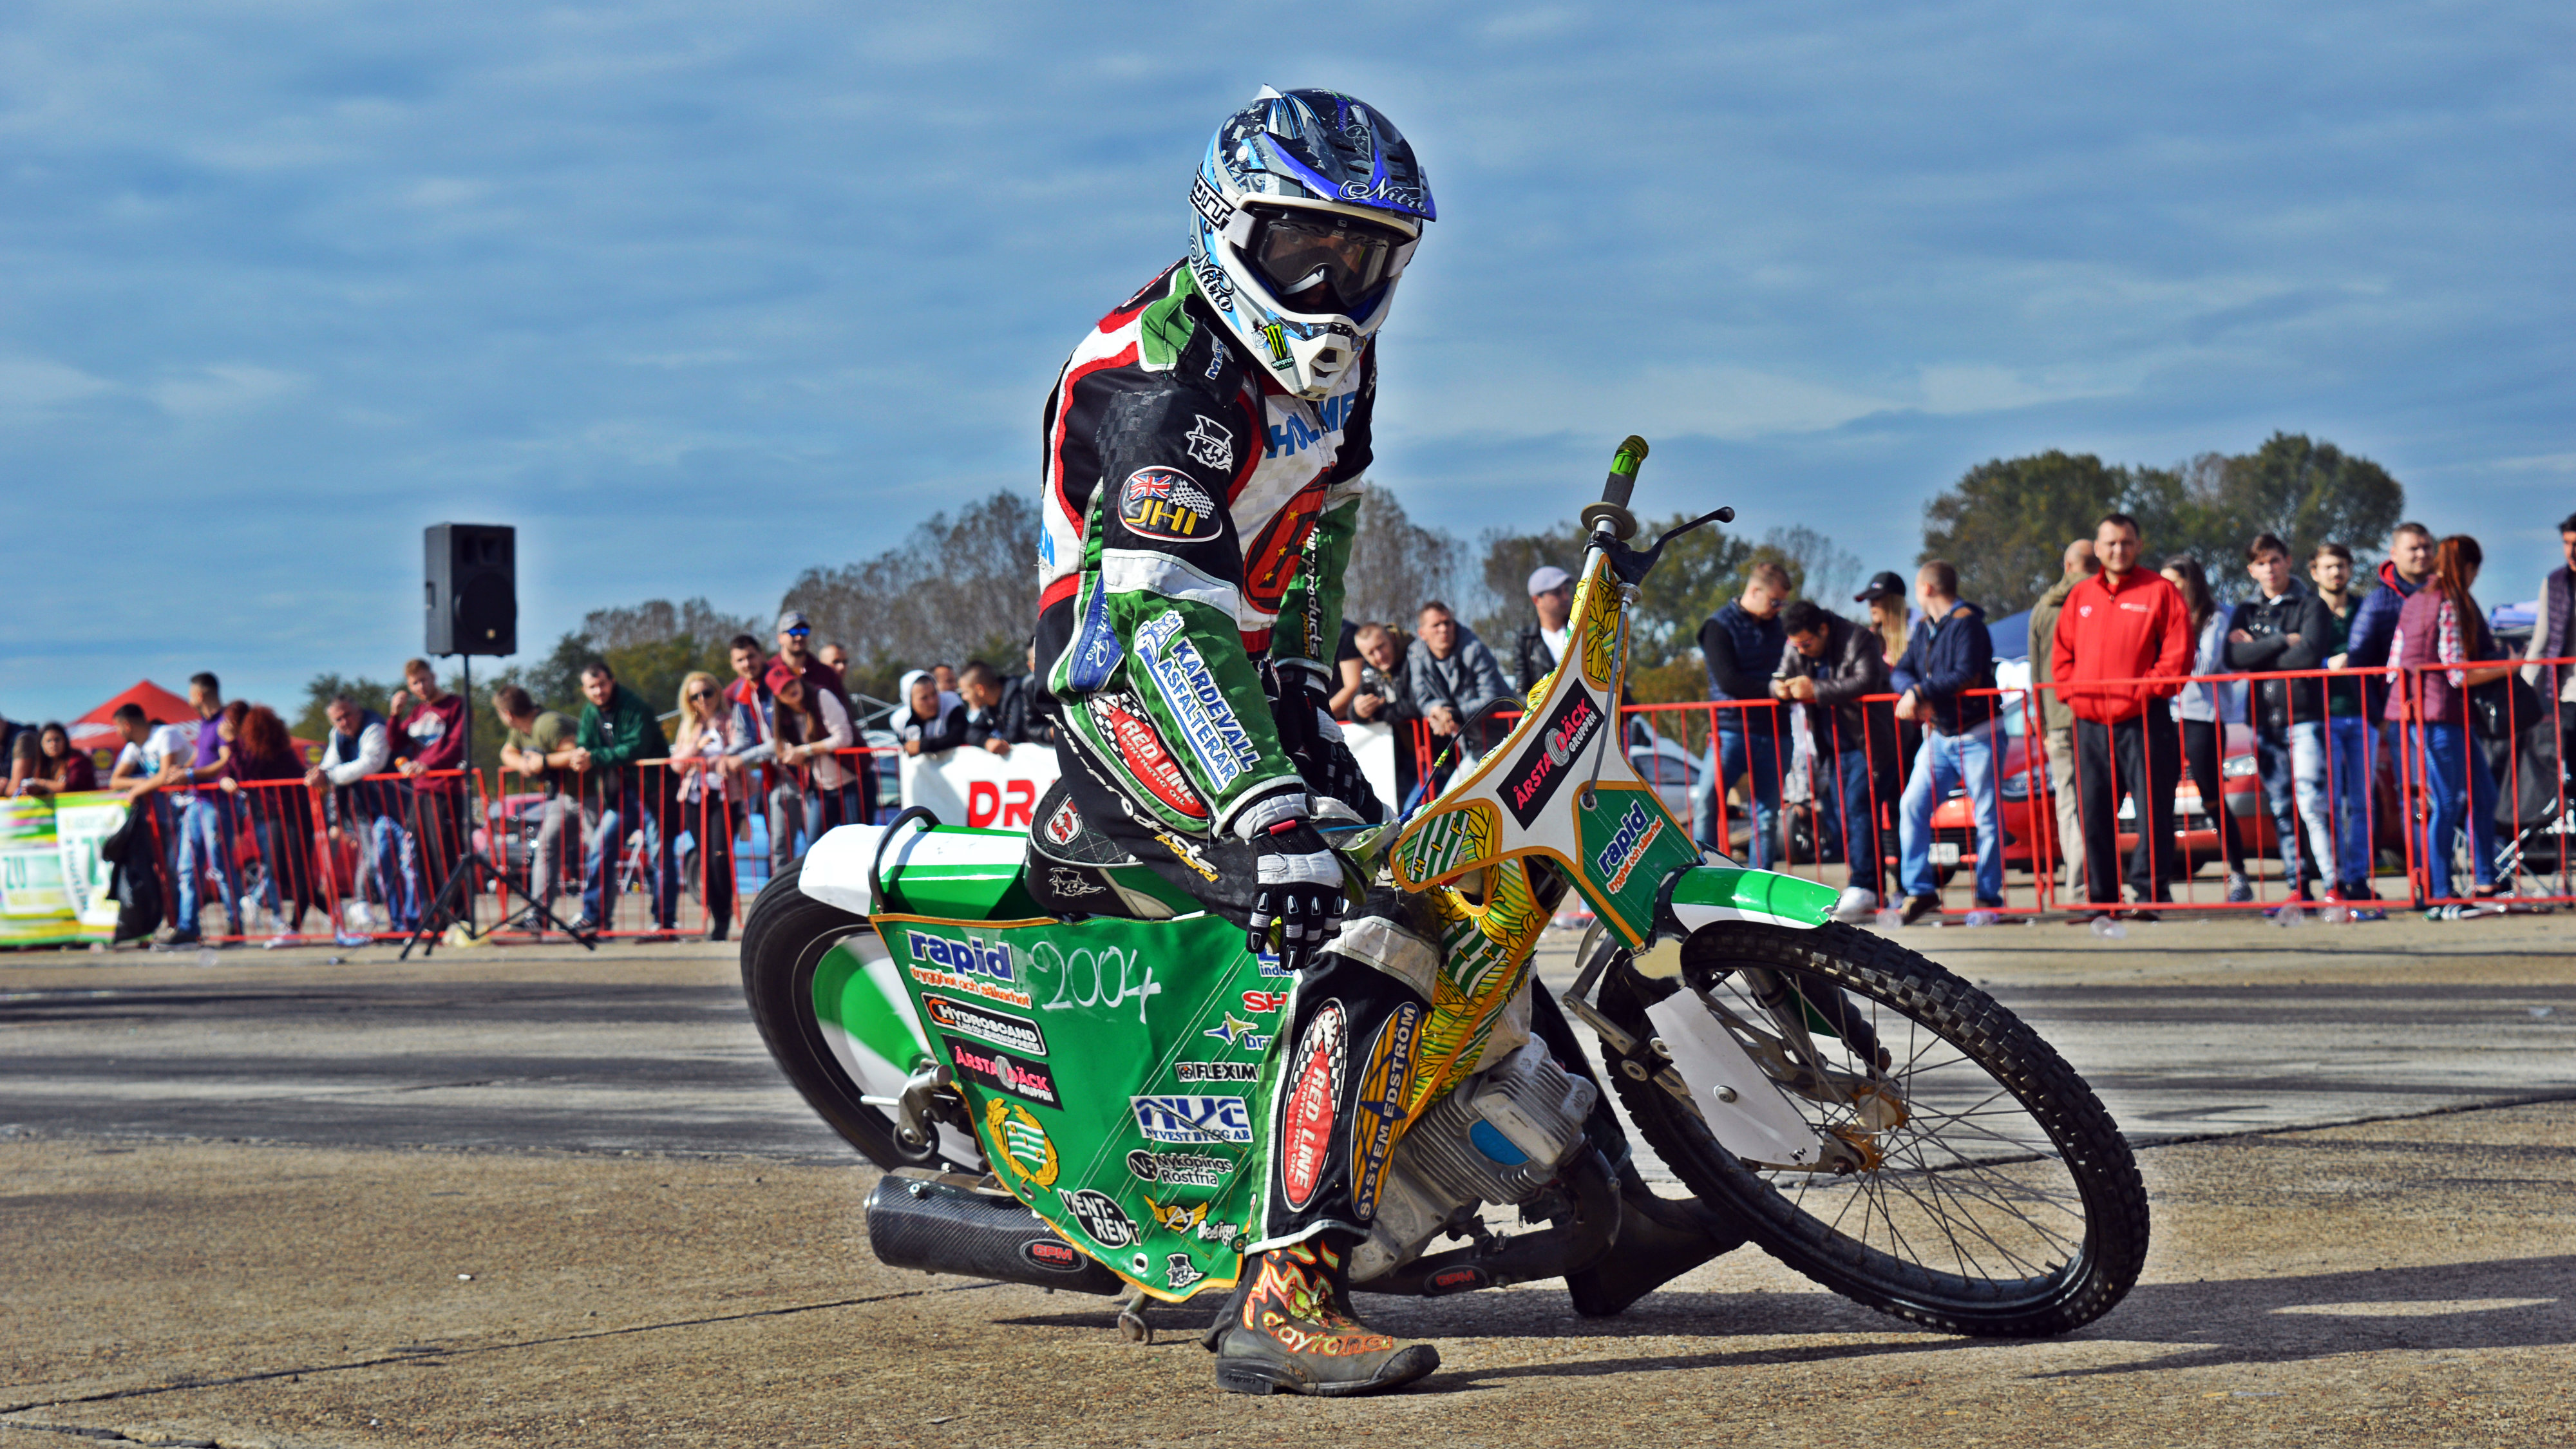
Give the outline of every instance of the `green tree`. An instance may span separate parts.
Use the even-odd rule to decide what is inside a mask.
[[[2257,533],[2275,532],[2301,560],[2320,542],[2339,541],[2363,554],[2379,550],[2404,510],[2403,487],[2379,465],[2303,435],[2276,433],[2253,454],[2204,453],[2173,469],[2104,464],[2098,457],[2053,452],[1980,464],[1925,506],[1924,558],[1947,558],[1960,570],[1962,593],[1998,616],[2024,609],[2059,576],[2065,544],[2092,535],[2101,514],[2121,510],[2139,519],[2148,567],[2183,553],[2199,559],[2222,601],[2243,597],[2252,587],[2243,567],[2244,547]]]
[[[1925,504],[1923,561],[1946,559],[1959,570],[1961,597],[1980,603],[1993,618],[2026,608],[2061,575],[2063,551],[2072,539],[2091,536],[2100,517],[2136,500],[2142,483],[2134,469],[2106,466],[2097,456],[2053,450],[2036,456],[1991,460],[1973,467],[1957,483]]]

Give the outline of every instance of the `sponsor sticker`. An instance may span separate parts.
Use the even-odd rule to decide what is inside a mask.
[[[1247,1012],[1266,1014],[1277,1012],[1286,1005],[1290,993],[1283,991],[1255,990],[1242,992],[1242,1005]]]
[[[1316,1011],[1299,1040],[1291,1064],[1297,1075],[1282,1108],[1280,1162],[1282,1192],[1291,1211],[1303,1211],[1313,1200],[1323,1178],[1345,1065],[1346,1013],[1338,999],[1325,1001]]]
[[[1137,1148],[1127,1154],[1126,1162],[1130,1174],[1141,1181],[1179,1187],[1216,1188],[1236,1169],[1236,1162],[1202,1152],[1158,1152]]]
[[[1193,179],[1190,197],[1192,206],[1211,229],[1222,232],[1233,215],[1234,207],[1201,175]]]
[[[1043,1057],[1048,1054],[1045,1036],[1037,1023],[991,1012],[970,1004],[926,994],[921,997],[925,1016],[930,1024],[947,1033],[968,1035],[1017,1052]]]
[[[1203,415],[1194,415],[1194,426],[1185,438],[1192,459],[1206,467],[1230,474],[1235,466],[1235,448],[1232,432],[1222,424]]]
[[[1068,795],[1042,828],[1047,840],[1061,846],[1070,845],[1082,834],[1083,824],[1080,813],[1073,799]]]
[[[1205,1277],[1187,1253],[1176,1252],[1168,1255],[1166,1278],[1168,1288],[1174,1291],[1183,1289]]]
[[[1397,1129],[1404,1118],[1420,1036],[1423,1008],[1417,1001],[1400,1001],[1380,1030],[1361,1074],[1352,1122],[1350,1152],[1353,1204],[1356,1216],[1364,1222],[1374,1218]]]
[[[1623,888],[1638,861],[1644,857],[1647,848],[1663,828],[1663,819],[1640,800],[1631,803],[1610,839],[1594,862],[1595,876],[1612,893]]]
[[[1172,835],[1158,828],[1151,832],[1174,856],[1207,881],[1214,883],[1219,879],[1219,873],[1207,859],[1198,845],[1183,838]]]
[[[1175,1065],[1176,1078],[1183,1082],[1248,1082],[1258,1079],[1259,1063],[1239,1061],[1184,1061]]]
[[[1195,820],[1207,819],[1208,810],[1150,720],[1146,717],[1141,700],[1123,691],[1109,691],[1086,696],[1084,703],[1096,727],[1113,743],[1129,773],[1158,800],[1179,815]],[[1191,862],[1212,882],[1218,877],[1199,861]]]
[[[1247,1144],[1253,1141],[1254,1130],[1246,1100],[1242,1096],[1173,1094],[1131,1097],[1131,1105],[1140,1133],[1150,1141],[1186,1145],[1224,1142]]]
[[[1290,588],[1302,575],[1307,562],[1304,550],[1324,507],[1327,490],[1319,485],[1302,491],[1281,508],[1256,536],[1245,552],[1243,599],[1261,611],[1276,613]],[[1320,617],[1315,611],[1309,611],[1309,619]]]
[[[1223,1015],[1220,1026],[1203,1031],[1203,1035],[1222,1041],[1229,1046],[1238,1046],[1257,1052],[1266,1051],[1270,1040],[1270,1034],[1261,1033],[1256,1023],[1240,1020],[1229,1012]]]
[[[1030,993],[1020,984],[1022,979],[1007,944],[989,946],[974,936],[959,940],[918,930],[907,930],[905,936],[909,975],[925,986],[961,992],[1024,1009],[1031,1005]]]
[[[1122,1248],[1135,1243],[1140,1236],[1135,1223],[1113,1199],[1095,1190],[1083,1189],[1061,1195],[1061,1201],[1085,1233],[1106,1248]]]
[[[1106,591],[1095,581],[1087,587],[1081,626],[1068,647],[1067,687],[1075,695],[1087,695],[1106,685],[1120,660],[1120,645],[1106,615]]]
[[[1020,1255],[1033,1266],[1052,1272],[1072,1274],[1082,1272],[1084,1261],[1078,1250],[1058,1239],[1050,1237],[1029,1240],[1020,1247]]]
[[[1602,712],[1588,693],[1571,689],[1545,720],[1537,737],[1528,744],[1521,759],[1508,769],[1497,786],[1506,806],[1524,828],[1531,826],[1570,773],[1578,753],[1604,728]]]
[[[1056,1148],[1038,1121],[1024,1107],[995,1098],[985,1103],[986,1130],[997,1155],[1020,1180],[1038,1187],[1052,1187],[1060,1174],[1060,1163]]]
[[[1273,321],[1262,329],[1261,334],[1269,355],[1270,365],[1275,369],[1285,369],[1293,366],[1293,361],[1282,325]]]
[[[1170,468],[1147,467],[1130,474],[1119,495],[1119,516],[1131,532],[1142,537],[1179,543],[1215,538],[1220,530],[1216,502],[1188,476]]]
[[[955,1038],[942,1036],[958,1074],[971,1083],[1050,1107],[1061,1106],[1054,1079],[1046,1066],[1017,1061],[1008,1054]]]
[[[1161,1203],[1149,1196],[1145,1198],[1149,1211],[1149,1217],[1160,1227],[1177,1234],[1187,1234],[1199,1223],[1205,1219],[1209,1211],[1209,1204],[1184,1205],[1176,1203]]]
[[[1063,867],[1050,867],[1047,883],[1049,894],[1060,899],[1080,899],[1091,895],[1108,893],[1108,889],[1081,872]]]
[[[1181,633],[1184,622],[1178,612],[1166,610],[1136,631],[1134,650],[1161,693],[1188,746],[1219,790],[1260,764],[1260,754],[1193,641]]]

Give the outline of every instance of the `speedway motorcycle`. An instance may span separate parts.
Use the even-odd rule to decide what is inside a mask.
[[[1638,549],[1628,504],[1646,444],[1625,440],[1589,529],[1567,654],[1505,737],[1397,823],[1341,832],[1356,917],[1368,887],[1406,891],[1441,939],[1420,1010],[1365,1051],[1282,1032],[1292,981],[1274,959],[1142,865],[1112,869],[1121,913],[1067,918],[1042,913],[1024,884],[1025,835],[944,825],[911,808],[886,827],[841,826],[759,896],[742,937],[744,986],[767,1046],[816,1113],[886,1174],[867,1203],[871,1245],[887,1264],[1122,1296],[1121,1331],[1149,1337],[1144,1308],[1232,1290],[1259,1214],[1273,1099],[1290,1092],[1284,1135],[1329,1129],[1293,1084],[1319,1070],[1357,1072],[1375,1230],[1348,1258],[1354,1291],[1430,1295],[1562,1277],[1580,1313],[1616,1313],[1674,1271],[1749,1240],[1825,1287],[1902,1319],[1962,1335],[2041,1336],[2073,1330],[2112,1309],[2136,1282],[2148,1244],[2148,1208],[2132,1154],[2086,1082],[2039,1035],[1985,993],[1909,948],[1830,918],[1833,888],[1703,853],[1615,743],[1634,604],[1670,538],[1733,513],[1723,508]],[[1594,915],[1566,976],[1537,981],[1532,956],[1569,889]],[[1692,1196],[1664,1199],[1643,1181],[1630,1128]]]

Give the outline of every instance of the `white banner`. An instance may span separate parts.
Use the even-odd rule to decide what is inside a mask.
[[[903,806],[927,806],[945,823],[1027,832],[1035,805],[1061,771],[1053,747],[1021,743],[1004,756],[979,747],[962,747],[930,756],[904,756],[900,762],[900,795]],[[1342,725],[1346,740],[1365,776],[1390,809],[1396,807],[1396,732],[1384,724],[1347,722]]]
[[[900,793],[904,806],[926,806],[944,823],[1027,832],[1031,827],[1031,814],[1039,798],[1056,779],[1060,771],[1053,747],[1020,743],[1003,755],[978,747],[964,747],[925,756],[904,756],[900,762]]]

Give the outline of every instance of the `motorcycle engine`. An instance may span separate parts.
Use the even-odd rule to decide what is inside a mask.
[[[1351,1281],[1363,1282],[1409,1262],[1438,1234],[1478,1203],[1517,1204],[1537,1196],[1584,1141],[1583,1124],[1598,1096],[1592,1084],[1561,1069],[1535,1040],[1466,1082],[1431,1108],[1407,1130],[1390,1163],[1370,1238],[1352,1251]]]

